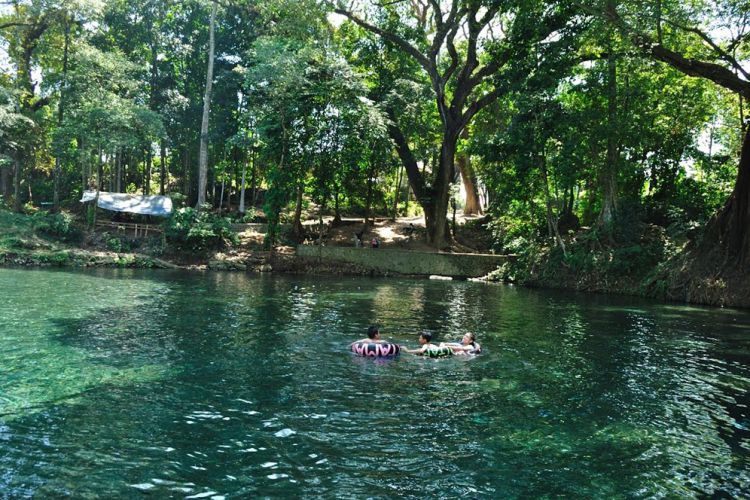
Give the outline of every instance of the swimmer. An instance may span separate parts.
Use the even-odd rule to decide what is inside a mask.
[[[452,349],[454,353],[458,355],[477,354],[481,352],[481,346],[476,341],[476,336],[473,332],[468,332],[464,334],[460,343],[456,342],[440,343],[440,347],[448,347]]]

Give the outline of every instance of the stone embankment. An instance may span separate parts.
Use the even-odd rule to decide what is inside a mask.
[[[512,256],[485,254],[442,253],[407,251],[392,249],[381,249],[346,247],[333,247],[301,245],[296,248],[297,258],[303,266],[314,268],[321,265],[328,267],[350,269],[375,275],[441,276],[457,278],[475,278],[485,276],[509,260]]]

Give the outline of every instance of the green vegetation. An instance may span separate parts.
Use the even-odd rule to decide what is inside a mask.
[[[304,240],[303,215],[333,216],[335,225],[346,215],[397,217],[417,210],[425,217],[425,241],[435,249],[461,249],[461,235],[450,223],[453,210],[487,215],[494,251],[520,254],[512,274],[535,283],[624,291],[640,290],[672,298],[750,305],[750,135],[746,117],[749,93],[747,5],[733,0],[683,2],[606,0],[580,3],[561,1],[341,2],[337,0],[107,1],[16,0],[0,7],[0,45],[9,56],[0,73],[0,196],[17,213],[51,205],[53,213],[76,204],[83,189],[169,195],[186,207],[169,224],[167,238],[180,251],[205,252],[232,242],[225,217],[256,220],[255,209],[263,209],[269,249],[280,243],[280,223],[290,221],[296,241]],[[43,217],[37,232],[74,242],[70,221]],[[129,243],[113,236],[103,244],[113,251],[127,251]]]

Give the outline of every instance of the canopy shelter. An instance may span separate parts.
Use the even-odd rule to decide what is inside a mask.
[[[122,193],[114,193],[99,191],[97,206],[110,211],[123,212],[145,215],[161,216],[165,217],[171,215],[173,207],[171,198],[167,196],[153,195],[147,196]],[[80,201],[85,202],[92,201],[96,199],[97,192],[93,190],[88,190],[84,192]]]

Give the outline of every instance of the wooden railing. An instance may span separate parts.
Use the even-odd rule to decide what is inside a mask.
[[[132,223],[108,221],[97,221],[96,226],[101,227],[114,229],[118,231],[134,231],[134,237],[148,237],[149,232],[156,233],[163,233],[163,229],[161,225],[138,223]]]

